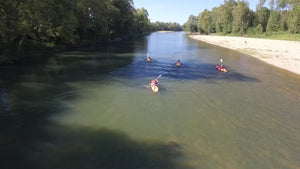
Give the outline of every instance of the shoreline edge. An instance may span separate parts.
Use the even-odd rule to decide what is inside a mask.
[[[209,35],[188,35],[192,39],[202,41],[211,44],[238,51],[245,54],[252,56],[261,60],[267,63],[294,73],[300,75],[300,42],[296,41],[274,40],[254,38],[238,37],[219,36]]]

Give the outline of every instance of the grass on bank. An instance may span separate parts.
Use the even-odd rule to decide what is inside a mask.
[[[256,34],[251,32],[241,36],[244,36],[242,37],[257,38],[266,39],[281,40],[298,41],[300,41],[300,34],[292,34],[288,32],[283,32],[283,31],[281,32],[265,32],[262,34]],[[240,36],[240,34],[235,34],[233,33],[224,35],[226,34],[222,33],[217,33],[214,35],[221,36]]]

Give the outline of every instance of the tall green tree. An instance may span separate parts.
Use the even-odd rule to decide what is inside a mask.
[[[280,12],[280,18],[279,22],[280,20],[280,25],[279,30],[282,31],[287,31],[288,29],[288,11],[286,10],[282,10],[278,11]]]
[[[2,60],[6,60],[9,58],[5,57],[4,59],[4,56],[6,56],[10,54],[10,50],[9,49],[13,46],[17,45],[18,43],[22,43],[21,40],[22,38],[19,37],[20,27],[18,8],[20,4],[17,0],[12,0],[10,1],[0,1],[0,56],[2,53],[2,58],[0,58]]]
[[[212,32],[222,32],[222,23],[220,18],[221,14],[221,12],[220,7],[216,7],[214,8],[213,8],[211,13],[212,21]]]
[[[246,31],[250,23],[250,10],[248,6],[248,3],[244,1],[238,1],[237,4],[238,5],[234,8],[233,13],[233,32],[237,32],[241,34],[241,35],[246,33]]]
[[[280,14],[279,12],[275,10],[271,10],[270,13],[270,15],[267,26],[267,32],[271,32],[278,31],[280,27]]]
[[[50,43],[55,44],[65,44],[85,42],[105,41],[121,37],[128,37],[138,33],[142,34],[146,32],[149,26],[148,14],[145,9],[139,10],[135,10],[132,0],[5,0],[0,0],[0,62],[7,59],[2,56],[9,56],[8,59],[18,59],[24,40],[30,40],[42,44],[46,44]]]
[[[288,16],[289,16],[288,19],[288,24],[289,32],[294,33],[300,33],[300,5],[298,6],[294,6],[292,10],[289,11]]]
[[[208,10],[206,9],[199,15],[198,20],[198,32],[204,33],[207,34],[211,32],[212,32],[212,19],[211,12]]]
[[[249,9],[247,0],[238,0],[237,2],[234,0],[224,0],[224,4],[217,7],[214,7],[210,13],[211,21],[207,23],[207,11],[202,11],[198,17],[198,31],[203,33],[207,33],[208,24],[209,26],[209,31],[214,32],[222,32],[223,34],[227,34],[232,32],[238,32],[243,35],[247,29],[249,33],[261,34],[264,32],[288,31],[292,33],[300,33],[300,0],[260,0],[256,7],[256,12]],[[190,21],[184,24],[185,30],[190,28]],[[264,5],[268,2],[267,6]]]
[[[223,32],[224,34],[231,33],[233,28],[233,15],[232,11],[233,11],[236,5],[236,1],[234,0],[224,0],[224,4],[218,7],[213,8],[211,12],[211,16],[212,20],[211,27],[212,32]]]
[[[285,11],[281,13],[281,25],[283,25],[284,29],[286,25],[287,26],[290,33],[299,33],[300,31],[300,11],[300,0],[277,0],[278,8],[281,9],[289,9],[289,11]]]
[[[156,21],[156,22],[151,24],[152,26],[152,31],[182,31],[182,27],[179,23],[171,22],[160,22]]]
[[[265,32],[267,27],[268,22],[270,14],[270,10],[269,9],[265,7],[260,7],[262,8],[257,8],[256,12],[257,20],[258,18],[258,23],[261,24],[262,28],[263,28],[263,32]]]
[[[190,15],[188,20],[184,25],[184,27],[183,25],[185,31],[188,32],[193,32],[191,33],[196,32],[197,32],[198,28],[197,27],[197,17],[193,15]]]
[[[231,33],[233,29],[233,22],[234,18],[233,17],[233,13],[232,13],[235,8],[237,3],[236,2],[235,0],[224,0],[224,5],[222,5],[219,12],[221,25],[222,29],[222,32],[226,34],[229,33]]]
[[[9,55],[13,59],[17,59],[22,55],[20,54],[25,38],[29,39],[34,40],[40,43],[50,43],[54,42],[69,43],[73,42],[75,38],[76,19],[73,13],[74,5],[74,1],[62,0],[11,0],[7,1],[0,1],[1,21],[1,34],[0,42],[1,46],[1,52],[2,56]]]
[[[142,9],[136,9],[134,13],[134,17],[135,27],[136,32],[139,32],[140,35],[142,35],[148,32],[149,32],[150,28],[150,22],[148,18],[148,13],[146,9],[144,8],[140,8]]]
[[[68,43],[74,40],[74,33],[77,23],[77,21],[73,13],[74,5],[75,5],[73,1],[63,0],[25,0],[23,4],[22,2],[19,7],[19,16],[20,22],[21,32],[25,33],[26,36],[37,41],[44,42],[54,42],[59,41]]]
[[[115,36],[120,37],[125,37],[129,34],[134,30],[134,11],[133,0],[111,0],[113,1],[113,5],[118,9],[118,12],[116,16],[115,14],[115,26],[116,32]]]
[[[78,23],[77,30],[81,40],[88,40],[92,41],[99,40],[108,40],[115,32],[115,31],[111,29],[115,27],[114,19],[113,21],[112,16],[116,18],[120,15],[118,10],[113,4],[111,0],[78,0],[77,3],[77,12],[76,10],[77,17],[79,21]]]

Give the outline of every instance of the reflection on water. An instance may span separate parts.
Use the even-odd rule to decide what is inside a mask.
[[[0,163],[7,168],[171,168],[226,168],[230,169],[251,168],[296,168],[300,166],[300,142],[299,123],[300,95],[299,76],[278,69],[248,56],[230,50],[187,39],[182,32],[177,33],[154,33],[140,41],[118,44],[96,49],[85,49],[60,53],[56,56],[37,63],[33,60],[16,67],[1,67],[0,72],[0,130]],[[161,74],[159,94],[154,94],[147,86],[151,80]],[[219,61],[221,56],[229,72],[223,73],[216,70],[215,66]],[[150,63],[145,60],[147,51],[153,59]],[[175,64],[178,58],[183,64],[178,68]]]

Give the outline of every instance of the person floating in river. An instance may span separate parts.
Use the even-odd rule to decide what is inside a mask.
[[[221,64],[220,65],[216,65],[216,67],[219,71],[223,72],[227,72],[227,70],[223,64],[223,61],[221,57],[220,60]]]
[[[151,60],[151,58],[149,54],[147,52],[147,61],[150,62]]]
[[[158,79],[153,79],[151,82],[151,86],[158,86]]]
[[[153,92],[157,93],[159,91],[158,80],[159,79],[155,79],[151,81],[151,85],[150,86]]]
[[[179,58],[177,62],[176,61],[176,66],[180,66],[181,64]]]

